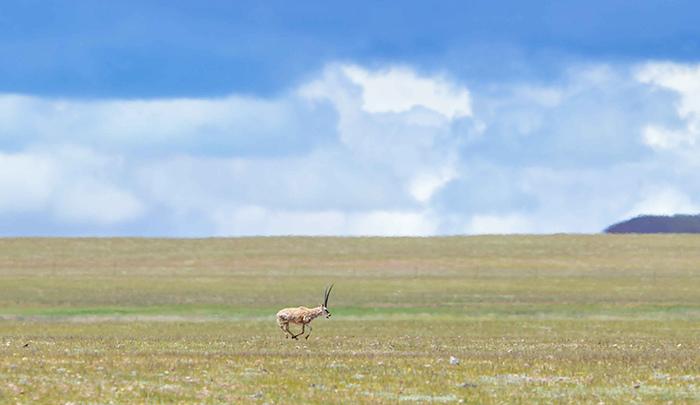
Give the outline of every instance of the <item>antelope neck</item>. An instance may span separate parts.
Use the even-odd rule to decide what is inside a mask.
[[[323,306],[318,306],[310,309],[310,314],[312,317],[312,319],[317,317],[320,316],[323,312]]]

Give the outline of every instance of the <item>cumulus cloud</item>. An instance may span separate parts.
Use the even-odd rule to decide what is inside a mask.
[[[672,150],[680,152],[687,156],[689,151],[694,155],[694,162],[700,163],[700,159],[698,155],[700,143],[700,65],[690,65],[666,62],[647,63],[637,71],[637,78],[640,82],[648,84],[660,89],[671,91],[678,96],[678,100],[675,104],[676,111],[682,122],[679,128],[671,128],[654,124],[650,124],[645,127],[643,134],[644,142],[652,148],[662,150]]]
[[[0,140],[7,145],[33,143],[47,144],[68,143],[104,150],[127,151],[132,154],[146,152],[150,154],[179,153],[210,155],[240,154],[253,155],[274,155],[303,152],[322,140],[333,135],[334,114],[321,106],[298,102],[297,98],[286,96],[271,100],[237,96],[214,99],[97,100],[88,101],[44,98],[18,95],[0,95]]]
[[[460,87],[441,77],[420,77],[412,69],[393,67],[385,70],[371,71],[352,65],[340,67],[341,71],[354,83],[360,86],[362,95],[362,109],[370,113],[393,112],[405,112],[417,106],[421,106],[439,113],[449,118],[471,115],[471,103],[469,91],[465,87]]]
[[[419,202],[423,203],[427,203],[435,193],[437,191],[445,185],[457,177],[457,173],[454,167],[447,165],[439,168],[437,171],[421,173],[417,174],[413,179],[409,187],[411,195]]]
[[[700,212],[700,206],[694,203],[689,196],[678,190],[672,187],[664,186],[666,187],[654,187],[643,191],[640,201],[633,206],[631,210],[626,213],[626,217],[633,217],[641,215],[662,215],[685,214],[692,214]]]
[[[57,218],[63,221],[73,222],[92,223],[99,225],[107,225],[135,219],[143,213],[144,209],[143,204],[132,194],[113,185],[90,181],[71,184],[57,195],[54,208]]]
[[[176,236],[301,234],[318,235],[416,235],[480,233],[597,232],[616,221],[638,213],[696,212],[700,187],[696,174],[700,107],[698,66],[658,63],[637,66],[574,66],[550,81],[538,83],[509,82],[485,83],[471,89],[446,75],[419,73],[407,66],[389,66],[375,69],[349,64],[330,64],[301,86],[267,98],[236,95],[212,99],[90,100],[58,99],[24,95],[0,95],[0,218],[16,228],[0,230],[5,234],[23,234],[21,223],[9,221],[19,215],[36,220],[33,229],[50,229],[52,233],[166,235]]]
[[[27,153],[18,153],[12,154],[0,153],[0,212],[12,212],[40,210],[45,207],[50,196],[55,180],[53,162],[40,156]]]
[[[661,150],[675,150],[679,148],[694,147],[697,141],[697,134],[692,131],[684,130],[672,130],[662,127],[658,127],[653,125],[649,125],[643,129],[643,139],[645,144],[654,149]]]
[[[79,226],[100,234],[111,226],[133,223],[159,221],[159,228],[186,234],[232,233],[237,234],[428,234],[436,232],[437,220],[424,212],[431,196],[455,176],[455,134],[451,126],[455,118],[469,115],[469,91],[440,77],[424,77],[405,69],[376,73],[353,66],[331,65],[314,81],[268,100],[233,95],[218,99],[96,100],[53,99],[20,95],[0,95],[0,146],[9,151],[1,155],[6,168],[0,176],[8,196],[0,206],[0,217],[18,209],[43,215],[49,222]],[[379,101],[381,87],[390,84],[399,92]],[[397,98],[398,93],[410,99]]]
[[[414,211],[380,211],[354,212],[332,211],[305,211],[271,210],[257,206],[245,206],[227,210],[220,210],[213,215],[217,235],[246,234],[271,235],[292,235],[299,234],[301,229],[305,235],[345,235],[362,236],[366,235],[381,236],[407,236],[414,235],[425,236],[435,234],[436,230],[435,222],[429,213]]]
[[[138,197],[117,183],[125,181],[122,177],[124,168],[121,159],[110,156],[105,156],[87,149],[76,147],[61,147],[50,150],[41,149],[18,153],[0,153],[0,188],[2,192],[0,200],[0,214],[29,213],[39,213],[41,219],[63,223],[93,223],[99,225],[108,225],[135,219],[144,212],[145,207]]]
[[[554,83],[515,85],[496,85],[480,92],[474,91],[474,115],[485,127],[483,135],[472,139],[462,153],[458,179],[444,187],[434,198],[441,212],[447,212],[447,230],[464,229],[469,233],[536,232],[596,232],[648,205],[641,204],[648,196],[639,193],[639,189],[674,188],[689,196],[700,192],[700,185],[690,163],[698,154],[689,153],[682,159],[667,156],[661,148],[649,148],[648,128],[652,126],[671,129],[685,126],[678,112],[674,92],[656,90],[658,86],[640,80],[637,66],[591,66],[572,69]],[[674,205],[668,197],[665,211],[677,209],[693,212],[694,205],[679,197]]]
[[[514,234],[533,233],[537,226],[537,224],[534,219],[522,214],[514,213],[507,213],[500,215],[487,214],[485,215],[477,214],[472,217],[465,231],[468,234]]]
[[[321,78],[305,85],[300,90],[301,96],[309,100],[330,102],[339,113],[338,126],[339,138],[343,147],[351,153],[354,160],[374,168],[376,172],[390,173],[417,202],[425,202],[440,188],[457,176],[454,170],[455,162],[459,160],[457,148],[461,135],[454,127],[456,117],[470,115],[470,103],[468,91],[446,83],[439,77],[430,78],[420,77],[407,70],[370,72],[355,66],[332,65],[325,69]]]

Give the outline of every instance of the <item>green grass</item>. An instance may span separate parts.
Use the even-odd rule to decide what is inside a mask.
[[[700,238],[692,235],[622,236],[548,236],[417,238],[256,238],[188,240],[147,239],[0,239],[0,403],[247,403],[599,403],[697,403],[700,399]],[[337,283],[330,301],[333,318],[316,321],[309,341],[286,341],[274,322],[274,313],[283,306],[318,304],[327,282]],[[460,359],[458,366],[449,364],[450,355]]]

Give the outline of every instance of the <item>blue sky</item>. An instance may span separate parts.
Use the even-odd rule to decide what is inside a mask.
[[[613,222],[635,215],[700,212],[700,86],[700,7],[693,1],[381,2],[7,1],[0,15],[0,235],[104,235],[195,236],[298,234],[366,235],[597,232]]]

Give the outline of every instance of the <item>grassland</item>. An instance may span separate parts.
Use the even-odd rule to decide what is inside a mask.
[[[205,403],[582,403],[694,403],[700,401],[700,237],[692,236],[554,236],[415,238],[263,238],[184,240],[126,239],[0,239],[0,403],[156,403],[160,402]],[[309,341],[286,341],[274,322],[274,313],[282,306],[318,304],[324,284],[337,283],[330,301],[333,318],[316,321]],[[449,364],[452,355],[460,364]]]

